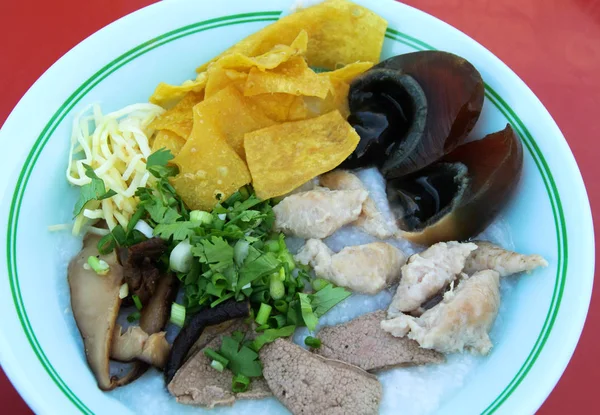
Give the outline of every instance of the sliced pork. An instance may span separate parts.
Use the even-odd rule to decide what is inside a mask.
[[[385,239],[389,238],[393,235],[395,230],[391,230],[392,226],[388,223],[371,198],[367,197],[363,204],[361,213],[357,220],[351,223],[351,224],[360,228],[369,234],[381,239]],[[367,190],[363,183],[356,175],[345,170],[335,170],[320,177],[320,184],[332,190]]]
[[[407,336],[416,341],[424,348],[436,350],[443,353],[461,352],[466,349],[478,354],[486,355],[491,350],[492,344],[488,334],[496,318],[500,304],[499,273],[492,270],[478,271],[473,276],[464,278],[454,290],[445,293],[442,302],[425,312],[418,318],[403,314],[389,320],[381,321],[381,328],[395,336],[400,337]]]
[[[406,259],[402,252],[390,244],[378,242],[362,245],[347,247],[336,253],[331,250],[321,241],[317,239],[309,239],[294,258],[303,265],[310,265],[314,270],[317,276],[328,280],[339,286],[343,286],[360,293],[375,294],[399,279],[400,270]]]
[[[451,283],[463,269],[467,258],[478,247],[473,243],[439,242],[421,253],[411,256],[406,264],[402,267],[400,283],[388,311],[389,316],[392,317],[400,313],[419,311],[421,305],[434,296]]]
[[[325,188],[316,189],[291,195],[285,198],[273,208],[276,218],[274,226],[276,230],[284,232],[285,234],[297,236],[303,238],[324,238],[332,234],[338,229],[356,220],[361,213],[364,201],[368,198],[368,192],[364,190],[349,190],[331,191]]]
[[[477,249],[470,254],[465,263],[464,273],[472,274],[478,271],[489,269],[497,271],[502,278],[516,273],[526,272],[530,272],[539,267],[544,267],[548,266],[548,262],[540,255],[526,255],[504,249],[489,242],[483,241],[476,241]]]

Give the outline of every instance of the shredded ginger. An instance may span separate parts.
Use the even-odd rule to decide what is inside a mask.
[[[88,202],[83,210],[75,219],[73,234],[79,234],[84,227],[92,230],[91,226],[100,220],[105,220],[110,230],[119,224],[125,228],[136,209],[138,200],[135,194],[137,188],[152,184],[154,178],[146,169],[146,161],[151,152],[149,140],[153,132],[147,127],[154,118],[164,112],[163,108],[153,104],[142,103],[128,106],[117,111],[104,115],[98,105],[93,105],[91,113],[89,106],[74,118],[68,166],[66,173],[67,180],[73,185],[80,186],[90,183],[91,179],[85,173],[84,163],[91,166],[98,177],[103,180],[106,188],[117,193],[113,196],[100,201],[94,200]]]

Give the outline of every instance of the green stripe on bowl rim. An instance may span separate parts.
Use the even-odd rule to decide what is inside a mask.
[[[154,38],[135,47],[110,62],[82,84],[63,104],[51,118],[38,137],[28,155],[16,183],[10,208],[7,232],[7,257],[9,284],[16,311],[25,334],[34,352],[47,373],[59,389],[80,412],[87,414],[94,414],[71,390],[62,379],[47,358],[37,339],[29,321],[20,290],[16,258],[16,247],[17,231],[21,205],[26,187],[34,167],[42,151],[57,127],[78,102],[93,88],[111,74],[132,60],[158,47],[183,37],[211,29],[233,25],[257,22],[276,22],[282,11],[265,11],[261,12],[238,14],[207,20],[179,28]],[[489,415],[496,411],[524,379],[537,359],[549,336],[557,316],[564,291],[568,258],[567,236],[565,220],[559,193],[547,163],[537,144],[524,124],[510,107],[490,86],[486,84],[486,96],[493,105],[501,111],[520,136],[540,172],[550,200],[556,228],[558,252],[558,264],[554,290],[550,306],[542,329],[529,355],[516,375],[500,394],[481,414]],[[391,40],[397,41],[417,50],[436,50],[431,46],[420,40],[388,27],[385,37]]]

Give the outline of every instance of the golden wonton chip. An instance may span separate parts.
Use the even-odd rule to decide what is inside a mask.
[[[193,107],[198,103],[202,101],[204,97],[204,93],[202,92],[197,93],[192,91],[187,93],[176,105],[159,116],[149,124],[149,128],[160,130],[168,130],[178,135],[185,140],[191,133],[193,125]]]
[[[342,116],[346,119],[350,114],[350,112],[347,99],[349,90],[349,84],[344,81],[333,79],[331,81],[332,87],[324,100],[314,97],[305,97],[304,100],[310,117],[313,117],[328,113],[335,110],[339,111]]]
[[[213,124],[214,118],[205,116],[200,110],[202,103],[194,107],[194,125],[192,133],[186,143],[173,161],[179,168],[179,174],[171,180],[176,192],[191,209],[212,210],[218,200],[222,200],[227,198],[241,187],[249,183],[251,179],[249,172],[245,163],[227,143],[219,128]]]
[[[344,66],[334,71],[318,73],[319,77],[330,79],[331,88],[325,99],[318,99],[310,97],[305,98],[305,102],[311,116],[316,116],[324,114],[334,110],[338,110],[344,118],[348,117],[350,113],[347,100],[350,84],[354,78],[372,67],[374,63],[368,62],[358,62]]]
[[[267,71],[262,71],[256,68],[251,69],[246,82],[244,91],[244,95],[251,96],[268,93],[284,93],[299,96],[315,96],[321,98],[325,98],[331,86],[328,77],[319,77],[313,70],[309,68],[304,58],[300,56],[296,56],[281,64],[275,69]]]
[[[245,101],[251,105],[255,105],[269,118],[277,122],[283,122],[296,120],[306,118],[307,113],[303,98],[302,97],[281,93],[275,93],[271,94],[262,94],[249,97],[244,97]]]
[[[371,62],[355,62],[342,67],[330,72],[324,72],[319,75],[326,76],[331,79],[335,79],[343,81],[349,83],[357,76],[370,69],[375,65]]]
[[[264,199],[275,197],[288,193],[318,175],[331,170],[336,167],[352,153],[358,144],[359,136],[349,123],[342,117],[338,111],[333,111],[329,113],[313,119],[284,123],[246,134],[244,141],[248,166],[252,175],[253,185],[258,197]]]
[[[271,50],[276,44],[289,44],[304,29],[308,34],[308,45],[306,55],[309,66],[314,67],[320,67],[333,70],[340,65],[346,65],[357,61],[378,62],[387,26],[387,22],[381,17],[369,10],[346,0],[328,0],[320,4],[296,12],[285,17],[242,40],[219,56],[215,60],[222,56],[237,53],[247,56],[256,56]],[[198,68],[198,73],[203,71],[207,68],[208,63]]]
[[[306,54],[308,38],[306,31],[302,30],[297,32],[295,37],[291,39],[288,47],[288,42],[279,42],[263,52],[261,55],[248,55],[234,51],[231,53],[221,55],[211,66],[217,66],[223,68],[246,70],[253,68],[261,70],[273,69],[297,55],[302,55]]]
[[[247,101],[234,85],[230,85],[199,104],[195,107],[195,111],[203,116],[203,119],[211,120],[214,126],[242,159],[245,159],[244,144],[244,134],[248,132],[260,129],[275,124],[275,122],[264,114],[261,110],[258,105]]]
[[[309,112],[305,100],[306,97],[295,97],[296,98],[292,103],[290,107],[288,118],[289,121],[301,120],[305,119],[309,116]],[[314,98],[317,99],[319,98]]]
[[[208,80],[205,92],[205,97],[208,98],[231,84],[240,85],[244,85],[248,75],[246,72],[242,72],[232,69],[226,69],[219,66],[211,66],[208,70]]]
[[[198,74],[196,80],[190,80],[183,82],[180,86],[172,85],[161,82],[157,87],[149,100],[150,102],[161,106],[165,108],[171,107],[184,97],[189,92],[201,93],[205,89],[207,81],[207,74],[205,72]]]
[[[165,148],[170,151],[175,156],[178,154],[186,142],[186,140],[171,131],[167,130],[162,130],[157,132],[156,136],[152,145],[152,153],[162,148]]]

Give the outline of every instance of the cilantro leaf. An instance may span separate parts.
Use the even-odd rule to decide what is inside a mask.
[[[250,250],[249,254],[240,270],[240,276],[238,284],[238,290],[247,284],[252,282],[257,279],[274,272],[281,266],[281,262],[277,258],[275,254],[269,252],[261,254],[257,257],[250,258]]]
[[[218,236],[236,241],[242,239],[246,236],[244,231],[237,226],[233,225],[226,224],[222,230],[214,229],[210,231],[213,236]]]
[[[248,210],[244,212],[243,212],[237,217],[240,221],[245,222],[249,222],[253,220],[256,220],[258,217],[263,216],[259,211],[253,210]]]
[[[103,180],[96,175],[92,167],[86,164],[83,164],[86,176],[91,179],[90,183],[81,186],[79,197],[74,207],[73,214],[74,218],[79,215],[89,201],[96,200],[102,200],[116,195],[116,192],[112,190],[107,191]]]
[[[192,251],[193,255],[199,258],[200,262],[211,265],[211,269],[222,271],[233,265],[233,256],[234,252],[233,247],[222,238],[213,236],[209,239],[204,239],[200,241],[200,243],[193,246]]]
[[[171,223],[159,223],[154,229],[154,235],[160,237],[164,239],[168,239],[172,237],[174,241],[182,241],[194,235],[195,234],[194,229],[200,226],[197,222],[183,221]]]
[[[236,340],[230,336],[223,336],[220,350],[220,354],[224,356],[229,362],[227,366],[235,375],[242,374],[248,377],[258,377],[262,375],[262,366],[258,358],[258,354],[246,346],[240,346],[240,342],[238,335]]]
[[[265,330],[262,334],[255,338],[252,344],[252,348],[258,352],[265,344],[270,343],[274,341],[278,338],[291,336],[295,332],[296,326],[294,325],[290,325],[277,329],[269,329]]]
[[[161,148],[153,153],[148,157],[146,165],[146,169],[154,176],[158,178],[164,178],[176,175],[178,171],[177,167],[173,166],[168,166],[168,162],[174,158],[170,150],[165,148]]]
[[[341,287],[335,287],[331,284],[327,284],[326,286],[314,294],[310,295],[312,307],[317,318],[322,316],[337,304],[351,295],[350,292]]]
[[[306,326],[311,332],[315,330],[318,323],[318,319],[314,313],[312,308],[311,301],[308,294],[298,293],[298,295],[300,302],[300,306],[302,317]]]

